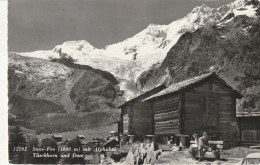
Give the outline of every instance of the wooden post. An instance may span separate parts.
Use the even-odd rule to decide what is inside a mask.
[[[130,129],[129,130],[129,134],[133,134],[133,103],[131,103],[130,108],[129,122]]]
[[[128,135],[129,137],[129,142],[131,145],[134,141],[134,135]]]
[[[155,145],[156,140],[156,136],[154,135],[153,134],[152,141]]]
[[[120,111],[121,112],[120,115],[120,120],[121,128],[122,128],[120,131],[123,135],[123,108],[121,108]],[[122,133],[121,131],[122,130]]]
[[[185,92],[181,93],[179,101],[179,129],[180,133],[184,133],[185,117],[185,111],[184,113],[185,109],[185,93],[183,93]]]
[[[183,147],[187,146],[186,145],[186,137],[189,137],[189,135],[177,134],[175,135],[180,138],[180,145],[178,146]]]
[[[180,146],[183,147],[186,145],[185,137],[184,136],[180,136]]]
[[[120,137],[121,131],[121,121],[119,121],[117,122],[118,130],[118,136],[117,134],[118,138],[119,143],[121,140],[120,141],[121,135]]]
[[[150,141],[154,143],[156,142],[156,136],[154,135],[146,135],[146,136],[149,140]]]
[[[120,139],[119,144],[120,142],[120,149],[122,147],[124,142],[125,142],[125,137],[124,136],[126,135],[120,134]]]
[[[150,127],[150,134],[153,135],[154,133],[154,117],[153,106],[153,102],[150,102],[151,107],[150,108],[150,116],[151,120]]]

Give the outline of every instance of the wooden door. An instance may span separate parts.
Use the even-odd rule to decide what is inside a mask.
[[[207,116],[207,127],[217,127],[218,123],[218,114],[217,101],[215,100],[208,100],[207,103],[207,112],[206,110]]]
[[[151,105],[148,103],[134,103],[132,109],[133,107],[133,121],[132,125],[133,131],[131,132],[135,135],[148,135],[150,134],[151,118]]]
[[[218,114],[217,101],[215,100],[210,100],[210,99],[206,97],[202,97],[204,98],[201,98],[201,116],[202,120],[201,120],[203,128],[205,129],[215,127],[217,127],[218,123]]]

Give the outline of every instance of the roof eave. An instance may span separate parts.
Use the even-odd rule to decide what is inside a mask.
[[[202,82],[210,78],[211,77],[215,78],[215,80],[219,81],[219,82],[228,87],[231,93],[233,93],[236,98],[240,99],[244,97],[241,93],[234,89],[222,79],[214,72],[213,71],[210,75],[201,80],[199,80],[199,81],[192,84],[190,84],[176,91],[171,92],[166,94],[154,97],[147,99],[142,100],[142,102],[151,101],[157,98],[171,94],[176,94],[182,92],[184,90],[193,86],[195,86],[201,82]]]
[[[162,90],[166,88],[167,87],[163,84],[160,85],[152,89],[151,90],[144,93],[132,99],[117,107],[118,108],[122,108],[126,106],[126,105],[135,101],[136,100],[137,100],[144,95],[149,92],[152,92],[153,90],[160,89]]]

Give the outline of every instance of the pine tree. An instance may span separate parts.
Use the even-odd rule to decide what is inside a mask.
[[[35,153],[31,150],[33,150],[33,147],[39,147],[39,142],[38,138],[34,137],[35,138],[32,138],[29,140],[27,150],[25,154],[25,163],[30,164],[34,164],[39,163],[41,162],[37,161],[37,158],[33,157],[33,153]]]
[[[60,159],[60,156],[58,150],[58,144],[53,140],[49,138],[46,138],[41,140],[40,148],[48,149],[47,148],[49,147],[55,149],[54,151],[49,150],[49,151],[38,152],[40,153],[38,154],[42,154],[46,153],[50,155],[56,155],[59,157],[48,157],[38,158],[39,163],[50,164],[57,164]]]
[[[11,163],[16,163],[20,164],[24,162],[24,151],[17,151],[16,152],[15,147],[26,147],[26,142],[22,132],[21,131],[20,127],[17,125],[16,125],[14,130],[12,130],[9,136],[9,159]]]

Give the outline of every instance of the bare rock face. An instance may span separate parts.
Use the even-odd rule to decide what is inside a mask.
[[[163,83],[170,84],[210,71],[210,68],[214,68],[215,71],[232,86],[240,91],[245,95],[245,99],[247,106],[254,106],[254,102],[260,99],[259,97],[260,91],[260,41],[260,22],[259,17],[251,18],[245,15],[240,15],[235,17],[231,14],[227,23],[226,19],[217,25],[206,28],[201,28],[193,32],[187,32],[181,36],[177,43],[171,48],[166,57],[160,66],[152,68],[141,75],[138,83],[142,85],[143,88],[151,88],[158,84]],[[249,89],[255,88],[254,92]]]

